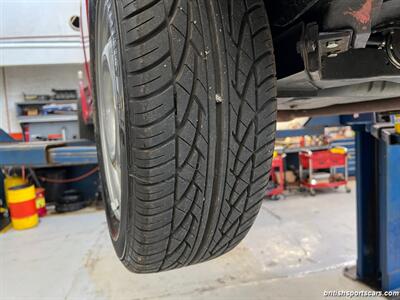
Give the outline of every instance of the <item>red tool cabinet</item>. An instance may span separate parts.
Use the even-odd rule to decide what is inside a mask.
[[[311,195],[315,195],[315,190],[329,188],[337,188],[341,186],[345,186],[347,193],[351,190],[347,187],[348,181],[348,154],[346,148],[336,148],[338,147],[332,149],[315,151],[303,150],[299,153],[299,166],[300,186],[307,189]],[[329,180],[324,182],[319,182],[315,178],[319,171],[325,170],[329,168]],[[335,180],[336,170],[339,168],[344,168],[344,180]],[[307,175],[305,170],[307,170],[308,176]]]

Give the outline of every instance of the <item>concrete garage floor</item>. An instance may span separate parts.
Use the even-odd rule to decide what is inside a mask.
[[[369,290],[366,286],[348,279],[342,275],[343,266],[355,264],[356,254],[355,202],[355,193],[347,194],[340,190],[335,192],[319,194],[315,197],[298,195],[290,196],[279,202],[265,201],[255,225],[245,240],[232,252],[216,260],[176,271],[152,275],[143,275],[133,274],[126,271],[115,255],[108,235],[104,212],[89,210],[74,214],[45,217],[38,228],[22,232],[11,230],[0,236],[0,299],[181,299],[324,299],[323,290]]]

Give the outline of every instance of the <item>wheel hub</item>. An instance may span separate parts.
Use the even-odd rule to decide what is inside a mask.
[[[113,42],[112,37],[108,31],[107,33],[101,35],[101,57],[98,57],[99,96],[98,94],[99,124],[103,161],[103,165],[105,169],[105,178],[108,191],[109,202],[111,209],[118,220],[120,220],[121,212],[120,213],[121,203],[121,180],[119,123],[119,119],[120,106],[118,105],[122,100],[120,96],[120,79],[116,71],[116,58],[113,49]]]

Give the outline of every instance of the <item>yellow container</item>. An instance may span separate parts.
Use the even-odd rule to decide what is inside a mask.
[[[396,114],[398,115],[395,115],[395,132],[398,134],[400,134],[400,114]]]
[[[8,189],[13,187],[23,185],[27,183],[27,181],[21,177],[15,176],[8,176],[10,177],[6,177],[4,181],[4,190],[6,194],[6,202],[8,203],[7,197],[8,199],[8,192],[7,194]]]
[[[330,152],[334,154],[345,154],[347,153],[347,149],[343,148],[334,148],[330,149]]]
[[[14,229],[19,230],[28,229],[37,226],[39,220],[37,211],[36,206],[36,193],[34,185],[24,185],[12,187],[7,190],[8,198],[8,205],[10,213],[11,219],[12,224]]]

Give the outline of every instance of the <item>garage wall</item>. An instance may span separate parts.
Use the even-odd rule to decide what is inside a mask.
[[[9,124],[7,118],[7,108],[5,98],[4,81],[3,72],[3,68],[0,67],[0,127],[8,132],[10,128],[9,129]]]
[[[16,116],[16,102],[23,101],[23,93],[42,94],[50,94],[52,88],[61,89],[78,89],[77,71],[81,70],[84,58],[80,35],[78,31],[72,29],[69,23],[71,17],[80,15],[81,0],[0,0],[0,126],[8,132],[21,132]],[[6,99],[8,99],[8,110],[7,112]]]
[[[23,97],[23,93],[32,94],[50,94],[52,88],[59,89],[79,89],[77,73],[82,69],[82,64],[71,64],[69,65],[49,65],[4,67],[0,69],[0,127],[8,132],[20,132],[21,130],[16,117],[16,102],[24,101]],[[10,130],[7,125],[6,96],[8,100],[8,115],[10,119]],[[5,77],[5,87],[2,75],[4,70]]]
[[[84,58],[83,55],[80,32],[72,29],[70,25],[69,26],[71,17],[80,15],[80,0],[0,0],[0,66],[29,65],[42,65],[66,63],[82,63]]]

